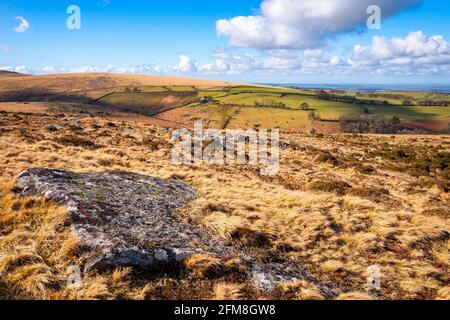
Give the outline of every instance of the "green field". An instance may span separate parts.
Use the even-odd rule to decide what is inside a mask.
[[[237,114],[230,120],[228,127],[233,129],[246,128],[258,128],[265,129],[276,128],[280,129],[303,128],[309,123],[308,116],[308,112],[298,110],[294,111],[272,108],[263,108],[247,107],[245,108],[241,108]]]
[[[101,98],[97,103],[118,108],[127,111],[149,115],[153,115],[174,108],[186,105],[197,100],[197,94],[193,91],[184,91],[180,90],[144,92],[139,91],[135,92],[114,92]]]
[[[334,93],[333,100],[338,100],[342,97],[350,96],[355,97],[355,101],[344,102],[318,99],[314,91],[268,87],[244,86],[217,88],[210,90],[201,90],[192,86],[185,86],[181,87],[172,86],[168,87],[146,87],[129,89],[125,92],[114,92],[102,98],[100,102],[107,105],[118,106],[129,111],[152,115],[176,108],[191,104],[190,110],[195,117],[201,119],[218,128],[230,127],[237,128],[262,127],[271,128],[287,128],[291,129],[304,128],[311,124],[310,113],[314,112],[315,115],[323,125],[339,121],[341,117],[347,116],[372,115],[390,119],[397,117],[402,121],[442,121],[445,128],[445,121],[450,122],[450,107],[440,106],[422,106],[416,105],[425,99],[433,101],[450,101],[450,95],[425,93],[393,92],[372,94],[364,93]],[[412,100],[413,106],[404,106],[402,99]],[[201,97],[209,97],[209,104],[201,104]],[[195,112],[201,106],[202,113]],[[171,97],[169,103],[166,97]],[[308,106],[305,111],[305,104]]]
[[[157,103],[163,99],[168,94],[165,92],[140,92],[136,93],[113,93],[101,99],[103,102],[108,103],[114,105],[124,105],[145,106],[149,106],[153,105]]]
[[[336,120],[345,115],[365,114],[365,109],[374,114],[390,118],[394,116],[397,116],[405,120],[437,120],[450,118],[450,107],[420,106],[409,106],[407,107],[396,101],[389,105],[382,104],[383,100],[376,104],[364,104],[339,102],[322,100],[318,100],[314,95],[290,94],[284,95],[265,92],[233,94],[225,95],[219,92],[215,92],[212,96],[222,103],[227,104],[239,105],[249,107],[254,107],[256,102],[261,103],[272,101],[276,103],[283,102],[287,108],[296,109],[300,109],[301,104],[306,103],[319,115],[325,119]]]
[[[388,117],[398,116],[400,119],[416,121],[419,120],[437,120],[450,119],[450,107],[444,107],[422,106],[412,106],[408,107],[402,106],[394,106],[379,105],[375,106],[369,106],[369,111],[370,110],[376,114],[382,115]]]

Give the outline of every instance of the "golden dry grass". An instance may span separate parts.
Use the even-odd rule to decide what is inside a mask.
[[[12,298],[55,299],[156,299],[160,298],[243,299],[266,297],[297,299],[324,299],[317,286],[306,281],[286,285],[267,295],[256,293],[249,283],[226,270],[237,270],[237,274],[243,273],[239,261],[222,261],[214,257],[196,256],[186,262],[187,278],[146,278],[126,270],[117,270],[108,274],[85,276],[81,290],[68,290],[65,285],[67,266],[80,263],[78,242],[65,226],[65,209],[45,199],[25,199],[12,192],[14,177],[23,170],[33,167],[47,167],[84,172],[123,170],[166,178],[177,178],[195,187],[200,197],[179,213],[181,218],[190,223],[213,230],[217,235],[246,250],[251,250],[265,259],[277,258],[292,261],[305,268],[321,282],[331,283],[343,291],[338,299],[449,299],[450,261],[449,217],[446,211],[450,201],[442,183],[445,169],[418,176],[408,168],[402,171],[408,164],[370,155],[387,144],[394,148],[407,147],[418,152],[449,152],[450,138],[443,136],[312,135],[284,134],[281,139],[295,141],[293,146],[281,152],[281,171],[274,177],[261,176],[256,168],[248,166],[173,165],[170,160],[170,132],[141,122],[115,121],[113,127],[108,118],[68,114],[62,119],[53,115],[1,113],[0,118],[0,170],[1,174],[0,205],[0,296]],[[379,265],[382,272],[382,291],[367,292],[367,267]],[[307,186],[316,181],[346,183],[349,187],[341,192],[326,188],[312,189]],[[339,162],[317,162],[318,154],[331,153]],[[93,145],[61,143],[68,137],[90,141]],[[360,165],[370,165],[375,171],[365,175],[357,170]],[[64,126],[55,131],[46,130],[47,124],[59,124]],[[183,289],[194,285],[198,288],[187,296]],[[69,126],[75,120],[81,120],[81,130]]]
[[[235,86],[240,84],[222,81],[206,80],[181,78],[166,76],[144,75],[110,74],[59,74],[57,75],[21,76],[2,76],[0,84],[0,92],[17,90],[19,82],[21,89],[25,90],[30,89],[45,89],[52,88],[52,92],[79,92],[96,90],[111,89],[130,86],[194,86],[207,89],[217,87]]]
[[[291,299],[300,300],[324,300],[325,298],[317,286],[311,283],[304,281],[300,281],[298,282],[283,284],[280,286],[280,290],[283,296],[284,295]]]
[[[214,300],[242,300],[243,298],[243,294],[244,286],[240,284],[220,283],[219,283],[215,285],[214,290]]]

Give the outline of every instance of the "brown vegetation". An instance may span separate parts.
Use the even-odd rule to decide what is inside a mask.
[[[450,140],[447,136],[409,136],[282,134],[282,141],[292,141],[281,153],[280,173],[273,177],[260,176],[258,168],[249,166],[173,165],[170,160],[170,131],[136,121],[120,121],[109,118],[75,113],[19,114],[0,113],[1,130],[0,135],[0,297],[16,299],[241,299],[273,298],[286,299],[325,299],[317,283],[326,283],[337,289],[337,299],[449,299],[450,244],[448,207],[450,202],[448,185]],[[201,196],[178,214],[184,221],[212,230],[227,241],[255,254],[262,261],[291,261],[307,270],[317,281],[307,279],[283,285],[268,293],[257,292],[242,270],[243,262],[233,256],[223,259],[207,256],[193,256],[178,274],[137,274],[132,270],[120,269],[104,273],[83,276],[82,288],[70,291],[66,284],[68,266],[84,264],[78,259],[83,249],[67,228],[65,209],[45,199],[20,197],[13,186],[14,176],[31,167],[47,167],[84,172],[95,172],[112,170],[127,171],[167,178],[178,178],[195,188]],[[367,287],[367,267],[378,264],[382,271],[382,290],[368,292]],[[57,125],[57,130],[46,130],[49,124]],[[78,130],[72,127],[78,121]]]

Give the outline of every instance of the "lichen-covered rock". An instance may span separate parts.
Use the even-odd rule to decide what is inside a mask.
[[[106,270],[118,267],[132,267],[144,271],[170,271],[172,267],[179,267],[183,261],[194,254],[205,254],[222,258],[229,256],[238,256],[246,266],[248,277],[259,290],[268,291],[275,289],[279,284],[304,279],[316,283],[324,295],[330,297],[336,294],[327,286],[321,284],[300,266],[290,261],[278,262],[260,261],[251,251],[243,250],[238,246],[233,247],[218,239],[207,231],[182,222],[174,215],[174,210],[186,204],[197,197],[196,191],[180,181],[163,179],[125,172],[89,173],[77,173],[51,169],[30,169],[20,174],[16,179],[16,184],[26,196],[44,196],[67,207],[70,226],[72,231],[80,240],[87,253],[85,268],[85,272]]]
[[[83,245],[90,254],[85,267],[85,271],[106,269],[119,266],[132,266],[143,270],[160,269],[172,263],[180,262],[193,253],[217,253],[217,247],[212,242],[212,237],[204,231],[182,223],[173,213],[174,209],[182,206],[198,196],[192,188],[179,181],[162,179],[125,172],[97,173],[78,173],[49,169],[30,169],[20,174],[15,181],[25,195],[34,195],[45,196],[67,207],[72,232],[79,237]]]

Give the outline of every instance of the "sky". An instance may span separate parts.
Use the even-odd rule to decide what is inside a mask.
[[[86,72],[141,73],[261,83],[383,83],[419,84],[423,83],[448,84],[450,79],[450,15],[450,1],[434,0],[196,0],[189,1],[183,0],[127,0],[1,0],[0,5],[0,69],[36,74]],[[380,11],[380,24],[378,29],[376,12],[367,9],[374,4]],[[74,4],[80,11],[79,16],[66,12]]]

